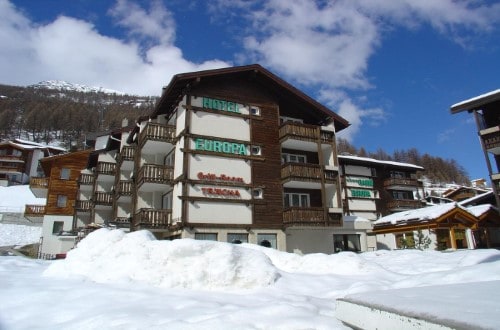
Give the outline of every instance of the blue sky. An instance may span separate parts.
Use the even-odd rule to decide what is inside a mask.
[[[471,178],[487,177],[487,170],[471,115],[464,113],[452,116],[449,111],[451,104],[500,88],[500,4],[496,1],[462,0],[419,1],[407,0],[315,0],[282,0],[144,1],[122,0],[112,1],[90,0],[0,0],[0,84],[25,85],[52,79],[103,87],[140,95],[159,95],[162,87],[168,83],[173,74],[227,66],[259,63],[349,120],[352,125],[339,135],[371,152],[381,148],[391,153],[395,150],[417,148],[420,152],[455,160],[466,169]]]

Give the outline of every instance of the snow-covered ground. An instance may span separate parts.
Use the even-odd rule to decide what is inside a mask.
[[[348,295],[373,297],[395,306],[402,304],[401,296],[414,297],[414,303],[403,307],[418,314],[426,312],[425,302],[431,300],[435,302],[432,313],[447,313],[451,307],[458,315],[485,309],[489,311],[480,315],[468,314],[475,327],[492,328],[491,324],[500,326],[500,311],[487,295],[494,296],[500,287],[500,250],[464,250],[452,252],[423,252],[414,250],[380,251],[358,254],[346,252],[333,255],[315,254],[302,256],[249,244],[235,245],[227,243],[189,240],[157,241],[150,233],[143,231],[126,234],[118,230],[100,229],[83,240],[76,249],[69,252],[67,259],[52,261],[32,260],[20,257],[0,257],[0,329],[273,329],[346,329],[335,317],[335,299]],[[452,284],[462,284],[466,288],[479,284],[486,299],[456,301],[461,287]],[[398,295],[379,296],[391,289],[406,289]],[[436,294],[425,287],[447,284]],[[428,299],[419,299],[423,294]]]
[[[0,186],[0,213],[4,212],[23,213],[25,208],[25,204],[46,205],[46,198],[39,198],[35,197],[29,188],[29,185],[18,185],[16,186],[10,186],[8,187]]]

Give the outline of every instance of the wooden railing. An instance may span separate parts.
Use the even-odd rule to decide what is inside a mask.
[[[0,155],[0,160],[3,161],[7,161],[7,162],[11,161],[15,161],[17,163],[23,163],[25,162],[23,158],[24,157],[9,155]]]
[[[47,177],[30,177],[30,188],[48,189],[49,180]]]
[[[94,194],[93,202],[97,205],[112,205],[113,199],[113,197],[111,193],[106,192],[96,191]]]
[[[160,165],[150,164],[144,164],[140,169],[138,175],[137,181],[139,185],[145,182],[164,184],[168,184],[173,178],[173,167],[171,166]]]
[[[98,174],[113,175],[115,174],[116,168],[116,163],[108,162],[98,162],[97,165],[96,171]]]
[[[418,184],[417,180],[416,179],[408,178],[389,178],[384,180],[384,187],[395,186],[415,186],[415,188]]]
[[[143,227],[154,228],[165,228],[172,223],[172,211],[169,209],[140,209],[139,212],[134,215],[134,223],[139,226]]]
[[[316,140],[320,138],[320,129],[316,126],[298,123],[286,122],[280,126],[279,131],[279,138],[282,139],[286,137],[290,137],[299,139],[304,140]]]
[[[149,121],[139,135],[139,142],[142,147],[147,140],[161,141],[164,142],[173,143],[175,139],[175,126],[155,123]]]
[[[322,176],[324,173],[320,165],[314,164],[302,164],[296,163],[292,164],[288,163],[282,167],[281,172],[281,180],[290,180],[297,179],[303,181],[316,181],[321,180]]]
[[[117,195],[123,196],[124,195],[130,195],[132,194],[132,190],[133,184],[131,180],[120,180],[117,187],[116,191]]]
[[[18,172],[22,173],[24,168],[24,163],[5,163],[2,165],[0,165],[0,171],[3,172]]]
[[[417,200],[392,200],[387,203],[387,205],[388,209],[392,210],[399,209],[415,209],[420,208],[423,206],[421,201]]]
[[[80,211],[90,211],[92,208],[92,201],[88,200],[76,200],[75,203],[75,210]]]
[[[114,220],[110,221],[109,222],[109,223],[114,224],[118,227],[128,227],[130,224],[130,218],[128,217],[116,217]]]
[[[284,210],[283,215],[283,223],[286,225],[313,226],[337,226],[341,225],[341,220],[330,216],[325,217],[325,209],[320,207],[308,208],[293,207]]]
[[[321,130],[320,133],[320,137],[322,142],[324,142],[333,143],[335,140],[335,133],[330,131],[325,131]]]
[[[127,161],[133,161],[134,159],[135,151],[135,147],[131,146],[125,146],[121,149],[119,159],[120,162]]]
[[[43,216],[45,213],[45,205],[34,205],[26,204],[25,206],[25,210],[24,212],[25,216]]]
[[[93,174],[89,174],[81,173],[79,176],[78,183],[81,185],[93,185],[94,181],[94,176]]]
[[[500,127],[496,127],[487,129],[485,134],[481,133],[481,137],[483,140],[485,147],[486,150],[490,150],[496,148],[500,148]]]

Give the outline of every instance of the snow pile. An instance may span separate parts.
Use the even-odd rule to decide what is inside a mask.
[[[47,276],[60,277],[83,276],[100,283],[139,282],[164,288],[184,288],[200,290],[237,289],[248,289],[268,286],[274,283],[280,276],[278,271],[264,253],[232,244],[208,241],[199,241],[188,239],[169,241],[157,241],[149,231],[139,231],[126,234],[121,230],[100,229],[92,233],[78,244],[77,248],[69,252],[66,259],[53,263],[43,274]]]
[[[22,225],[6,224],[0,224],[0,246],[28,245],[29,244],[38,243],[40,239],[42,231],[41,227],[26,226]]]

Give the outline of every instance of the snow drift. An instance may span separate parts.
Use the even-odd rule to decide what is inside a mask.
[[[148,231],[143,230],[126,234],[121,230],[100,229],[92,233],[78,244],[77,248],[68,252],[66,259],[55,262],[44,272],[44,276],[60,277],[83,276],[100,283],[114,283],[135,281],[164,288],[181,288],[206,290],[235,289],[248,289],[268,286],[274,283],[279,277],[279,273],[270,260],[264,253],[232,244],[208,241],[198,241],[190,239],[182,239],[171,241],[159,241]]]

